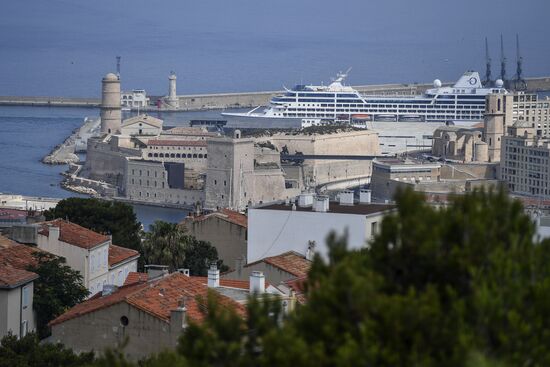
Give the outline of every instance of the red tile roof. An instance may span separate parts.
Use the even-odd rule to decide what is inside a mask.
[[[208,143],[204,140],[168,140],[154,139],[150,139],[147,143],[148,146],[193,146],[206,147]]]
[[[49,236],[49,227],[51,226],[60,228],[59,240],[72,245],[86,249],[90,249],[94,247],[110,240],[108,236],[103,235],[71,222],[60,219],[41,223],[41,228],[38,233],[45,236]]]
[[[8,247],[0,248],[0,268],[6,266],[10,266],[15,268],[24,270],[31,266],[35,266],[37,262],[33,254],[37,252],[42,252],[42,251],[34,247],[16,243]]]
[[[219,218],[228,222],[235,224],[244,228],[247,228],[248,221],[247,216],[241,213],[225,208],[218,211],[202,215],[195,217],[188,217],[184,220],[189,220],[194,222],[198,222],[206,220],[212,217]]]
[[[82,315],[100,310],[121,302],[125,302],[144,312],[169,323],[170,317],[170,312],[178,307],[178,303],[182,298],[186,299],[187,317],[196,322],[201,322],[204,318],[203,310],[207,306],[198,299],[206,300],[209,288],[201,280],[178,273],[173,273],[167,276],[144,283],[136,283],[124,286],[111,295],[94,297],[72,308],[51,322],[50,325],[55,325]],[[244,317],[245,313],[245,307],[227,296],[217,294],[218,300],[223,307],[236,309],[237,313]]]
[[[26,270],[18,269],[14,267],[10,266],[0,266],[0,289],[5,288],[14,288],[21,285],[29,282],[39,277],[37,274]]]
[[[302,277],[307,276],[308,271],[311,267],[312,262],[300,254],[294,251],[290,251],[279,255],[265,258],[249,264],[245,265],[246,268],[259,263],[264,262],[284,271],[297,277]]]
[[[0,220],[23,220],[28,217],[28,212],[24,210],[0,208]]]
[[[135,257],[139,257],[139,252],[134,250],[114,245],[109,245],[109,251],[108,256],[109,268],[124,261]]]
[[[306,304],[305,286],[307,279],[307,277],[301,277],[299,278],[295,278],[288,280],[284,282],[289,288],[293,290],[297,301],[301,304]]]
[[[0,249],[11,247],[17,245],[17,242],[14,241],[4,236],[0,235]]]
[[[143,283],[148,281],[148,275],[147,273],[133,272],[129,272],[125,281],[123,285],[125,286],[137,283]]]

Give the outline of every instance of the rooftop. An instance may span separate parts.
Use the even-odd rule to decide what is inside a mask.
[[[395,205],[367,203],[359,203],[352,205],[342,205],[337,202],[330,202],[328,211],[326,213],[346,214],[367,215],[385,212],[394,209]],[[292,205],[282,204],[271,204],[265,206],[257,207],[251,209],[270,210],[292,211]],[[296,212],[312,212],[316,213],[311,206],[303,207],[296,205]],[[318,213],[324,213],[323,211]]]
[[[0,221],[23,221],[27,218],[28,212],[24,210],[12,209],[0,208]]]
[[[264,262],[284,271],[297,277],[303,277],[307,276],[307,274],[311,267],[312,261],[306,259],[305,257],[298,253],[293,251],[289,251],[282,254],[275,256],[267,257],[263,259],[248,264],[244,267],[249,267],[259,263]]]
[[[204,140],[185,140],[153,139],[149,139],[147,143],[147,145],[152,146],[193,146],[206,147],[208,143]]]
[[[55,220],[41,223],[38,233],[45,236],[49,237],[49,227],[57,227],[60,229],[59,240],[72,245],[86,249],[90,249],[111,240],[109,237],[98,233],[76,224],[62,219],[57,219]]]
[[[218,218],[231,223],[235,224],[244,228],[247,228],[248,220],[247,216],[241,213],[225,208],[218,211],[194,217],[188,217],[183,221],[188,221],[197,222],[204,221],[208,219],[213,217]]]
[[[36,265],[37,261],[33,254],[42,251],[36,248],[27,245],[19,244],[13,241],[9,240],[4,237],[0,236],[0,241],[4,241],[4,247],[0,247],[0,268],[5,267],[12,267],[25,270],[30,266]]]
[[[0,289],[9,289],[17,287],[38,278],[38,275],[32,272],[26,270],[18,269],[14,267],[10,266],[0,266]]]
[[[139,257],[139,252],[134,250],[114,245],[110,245],[109,248],[108,259],[109,267],[111,267],[118,264],[130,259]]]
[[[135,283],[123,286],[110,295],[103,296],[99,293],[90,299],[75,306],[62,315],[52,321],[49,325],[55,325],[80,316],[86,314],[98,311],[119,303],[124,302],[165,322],[170,322],[170,312],[176,309],[180,300],[184,299],[188,318],[196,322],[201,322],[204,318],[204,313],[206,306],[206,301],[209,289],[202,279],[188,276],[176,272],[159,279]],[[230,298],[216,292],[219,303],[222,307],[235,309],[239,315],[245,316],[244,306]]]

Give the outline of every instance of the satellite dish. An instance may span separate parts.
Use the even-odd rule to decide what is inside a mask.
[[[495,82],[495,86],[498,88],[502,88],[504,85],[504,83],[502,79],[497,79]]]
[[[442,86],[442,82],[438,79],[435,79],[433,83],[433,86],[436,88],[440,88]]]

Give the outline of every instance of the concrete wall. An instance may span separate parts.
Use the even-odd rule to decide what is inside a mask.
[[[27,321],[27,332],[33,332],[36,328],[35,318],[33,308],[33,293],[34,291],[33,282],[28,283],[12,289],[0,289],[0,338],[6,335],[10,332],[18,337],[20,336],[21,326],[23,321]],[[28,305],[23,308],[22,301],[22,294],[24,288],[28,294]]]
[[[55,342],[59,342],[79,353],[93,350],[98,354],[102,353],[105,349],[120,346],[127,336],[128,342],[123,351],[126,356],[134,361],[159,352],[164,349],[173,349],[177,344],[177,340],[183,329],[171,326],[169,322],[163,321],[125,303],[120,303],[97,311],[89,313],[53,326],[51,340]],[[121,316],[127,316],[129,323],[124,328],[121,323]]]
[[[274,256],[292,250],[305,256],[308,248],[309,241],[315,241],[316,245],[315,250],[325,257],[329,254],[326,244],[326,238],[331,231],[335,231],[341,235],[347,228],[348,232],[348,248],[356,249],[366,246],[368,241],[371,237],[371,226],[373,222],[380,223],[382,219],[382,214],[374,214],[369,216],[350,214],[343,214],[327,212],[309,212],[286,210],[255,209],[251,208],[248,213],[248,248],[247,263],[253,262],[269,256]]]
[[[499,163],[471,163],[469,164],[442,164],[441,171],[441,179],[496,179],[498,175]]]
[[[218,256],[224,263],[232,269],[236,269],[241,263],[244,265],[247,253],[247,229],[212,215],[205,220],[195,221],[189,218],[185,219],[183,222],[191,234],[200,240],[209,242],[218,250]]]

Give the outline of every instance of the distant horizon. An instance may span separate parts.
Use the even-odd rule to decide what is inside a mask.
[[[515,35],[519,33],[525,77],[550,76],[550,45],[547,41],[548,26],[544,15],[550,13],[550,1],[534,0],[527,4],[509,0],[466,0],[456,3],[427,0],[416,1],[395,0],[373,3],[357,0],[343,0],[336,4],[326,1],[302,0],[298,2],[291,0],[260,4],[252,0],[187,2],[168,0],[156,3],[144,0],[131,0],[85,2],[62,0],[29,0],[22,3],[6,2],[0,15],[0,46],[4,53],[0,61],[0,95],[30,96],[99,97],[101,79],[106,73],[116,71],[116,55],[122,56],[122,90],[145,89],[150,96],[167,94],[169,72],[174,70],[178,76],[178,94],[230,93],[278,90],[301,82],[311,84],[327,83],[339,71],[354,67],[346,83],[353,85],[400,83],[428,83],[436,79],[452,82],[467,70],[475,70],[483,75],[485,71],[485,36],[488,40],[494,78],[500,73],[500,33],[504,38],[508,77],[512,78],[516,71]]]

